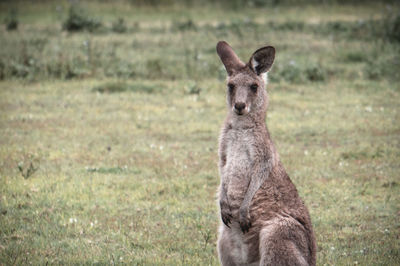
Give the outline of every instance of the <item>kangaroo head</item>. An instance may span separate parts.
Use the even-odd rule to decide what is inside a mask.
[[[254,52],[247,64],[243,63],[237,56],[231,47],[225,41],[220,41],[217,45],[217,52],[221,60],[224,65],[228,75],[227,82],[227,103],[229,108],[233,115],[238,116],[245,116],[249,114],[265,114],[268,104],[268,95],[265,88],[267,81],[267,73],[270,69],[273,63],[275,55],[275,48],[271,46],[262,47]]]

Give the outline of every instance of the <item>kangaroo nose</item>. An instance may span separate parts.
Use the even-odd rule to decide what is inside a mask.
[[[246,106],[245,103],[241,102],[237,103],[236,102],[234,106],[237,111],[241,112],[245,107]]]

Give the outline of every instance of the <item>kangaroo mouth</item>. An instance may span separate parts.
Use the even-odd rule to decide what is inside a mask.
[[[239,116],[240,116],[244,115],[244,111],[240,111],[236,109],[233,111]]]

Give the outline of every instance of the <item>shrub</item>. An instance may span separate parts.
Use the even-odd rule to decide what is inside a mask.
[[[291,59],[287,64],[281,64],[277,63],[274,67],[273,75],[269,76],[272,81],[279,81],[283,79],[287,82],[294,83],[303,83],[309,81],[315,82],[320,81],[324,81],[327,76],[327,71],[323,68],[319,64],[311,62],[305,62],[299,63]]]
[[[398,62],[400,58],[397,56],[392,57],[394,58],[384,58],[376,60],[371,60],[367,62],[364,68],[364,71],[367,77],[372,80],[379,80],[384,79],[395,80],[399,80],[400,78],[400,65],[396,62]]]
[[[197,27],[195,23],[190,19],[186,19],[188,20],[180,21],[174,21],[172,24],[172,29],[175,30],[180,31],[197,30]]]
[[[278,0],[253,0],[251,3],[255,4],[253,5],[257,7],[262,7],[274,5],[278,5],[280,1]]]
[[[288,65],[284,66],[279,73],[281,77],[285,80],[289,82],[299,82],[303,81],[301,68],[293,61],[291,61]]]
[[[323,81],[325,80],[326,74],[322,67],[319,65],[316,65],[306,68],[305,72],[306,76],[309,81]]]
[[[151,93],[155,92],[157,86],[153,85],[148,85],[141,83],[135,83],[131,84],[123,81],[117,81],[115,82],[107,82],[103,84],[97,86],[92,89],[93,92],[108,93],[117,93],[130,91],[133,92],[140,92]]]
[[[400,42],[400,13],[396,13],[398,14],[390,14],[384,22],[384,26],[385,34],[389,40],[394,41]]]
[[[18,26],[17,11],[15,9],[11,9],[8,14],[5,20],[6,29],[9,31],[17,30]]]
[[[118,33],[123,33],[127,32],[127,27],[123,18],[118,18],[112,25],[112,31]]]
[[[344,56],[344,60],[347,62],[356,62],[354,63],[364,62],[368,60],[368,54],[365,53],[367,52],[359,51],[348,51]]]
[[[146,63],[147,76],[150,78],[159,78],[163,73],[163,67],[160,59],[148,59]]]
[[[100,21],[89,16],[86,11],[81,8],[77,5],[71,5],[70,9],[69,10],[69,14],[67,20],[64,22],[63,27],[65,30],[73,32],[74,31],[81,31],[86,30],[92,32],[100,29],[102,25]]]
[[[306,29],[306,25],[301,21],[288,21],[280,23],[277,23],[273,21],[270,21],[265,24],[269,27],[268,28],[281,31],[302,31]]]

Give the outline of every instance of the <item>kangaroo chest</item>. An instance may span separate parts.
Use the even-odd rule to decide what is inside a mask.
[[[238,131],[233,130],[227,134],[226,162],[223,173],[228,185],[227,190],[227,195],[232,205],[236,200],[240,206],[240,202],[243,198],[248,186],[251,176],[251,170],[254,159],[255,144],[253,135],[251,131],[244,130]]]

